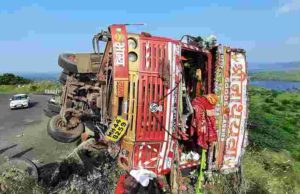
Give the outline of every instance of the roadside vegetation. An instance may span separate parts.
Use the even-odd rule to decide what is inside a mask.
[[[41,194],[46,193],[43,188],[39,186],[35,180],[26,173],[18,168],[3,165],[1,166],[2,168],[0,174],[0,193],[22,193],[26,194],[28,193],[37,194]]]
[[[300,193],[300,107],[300,92],[289,92],[268,90],[261,88],[251,87],[250,92],[249,138],[250,144],[248,151],[243,161],[244,167],[244,173],[246,181],[248,181],[250,188],[257,189],[257,192],[280,193]]]
[[[236,177],[229,175],[224,175],[216,177],[217,186],[213,189],[213,193],[271,193],[279,194],[292,193],[300,193],[300,103],[300,92],[290,92],[269,90],[257,87],[250,87],[249,95],[250,99],[248,126],[249,130],[249,144],[242,161],[242,172]]]
[[[60,84],[55,82],[49,81],[36,81],[28,84],[10,85],[0,85],[0,94],[3,93],[42,93],[47,89],[51,90],[54,89],[60,89]]]
[[[12,74],[7,73],[7,74],[0,75],[0,94],[3,93],[43,93],[46,89],[50,89],[50,90],[54,89],[58,89],[60,88],[60,84],[56,82],[50,81],[34,81]]]
[[[15,75],[10,73],[5,73],[1,75],[0,76],[0,85],[11,85],[24,84],[28,84],[32,82],[31,80],[18,76]]]
[[[296,70],[292,71],[268,71],[256,72],[250,73],[251,80],[272,80],[287,81],[291,81],[300,82],[300,70]]]

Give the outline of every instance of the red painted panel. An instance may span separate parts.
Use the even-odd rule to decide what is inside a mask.
[[[154,171],[156,173],[157,171],[159,159],[159,153],[161,149],[161,143],[153,143],[143,142],[139,142],[134,145],[133,165],[133,169],[143,168]]]
[[[128,52],[127,35],[126,26],[124,25],[111,25],[109,28],[112,37],[113,55],[114,79],[115,78],[119,78],[128,79],[129,76],[128,71]]]
[[[141,58],[140,69],[139,67],[140,72],[155,73],[159,73],[159,72],[164,65],[166,65],[167,61],[167,42],[162,41],[158,41],[148,40],[141,39]]]
[[[166,120],[166,112],[167,107],[166,98],[163,98],[168,91],[161,77],[164,72],[164,65],[168,63],[167,54],[167,42],[163,41],[151,40],[147,39],[141,39],[141,54],[140,52],[141,61],[139,69],[140,71],[139,75],[138,90],[138,111],[137,116],[136,139],[138,141],[163,141],[164,137],[164,128]],[[162,106],[162,112],[151,113],[149,108],[151,103],[156,103]]]
[[[138,111],[137,116],[136,139],[138,141],[162,141],[164,138],[164,128],[166,117],[165,111],[167,108],[166,98],[162,98],[167,92],[167,90],[163,83],[162,79],[157,75],[150,74],[140,73],[139,78],[138,88],[139,92],[138,97]],[[163,111],[154,113],[151,113],[149,107],[151,103],[156,103],[161,106]]]

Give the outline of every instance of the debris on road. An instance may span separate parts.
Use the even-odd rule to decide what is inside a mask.
[[[24,135],[24,133],[22,133],[15,136],[18,138],[25,136]]]

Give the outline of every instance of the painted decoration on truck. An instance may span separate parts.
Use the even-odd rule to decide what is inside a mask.
[[[178,86],[180,79],[180,71],[179,69],[181,48],[179,44],[168,42],[168,59],[170,66],[169,65],[170,71],[169,69],[170,75],[170,86],[167,93],[167,106],[166,115],[167,117],[165,125],[165,129],[164,140],[161,151],[160,155],[161,159],[159,162],[158,171],[159,172],[170,170],[172,166],[172,162],[174,158],[174,153],[176,146],[173,137],[169,134],[173,134],[177,128],[178,124],[178,110],[179,104],[177,103],[178,95],[179,95]]]
[[[215,108],[216,116],[216,124],[218,131],[218,143],[216,149],[217,149],[216,162],[217,168],[221,168],[223,161],[225,147],[226,139],[226,133],[228,128],[229,116],[229,110],[230,88],[230,66],[228,61],[230,60],[227,52],[228,48],[221,46],[218,49],[218,58],[216,66],[215,77],[215,85],[214,90],[215,93],[218,97],[218,102]]]
[[[219,100],[215,108],[216,114],[216,124],[218,131],[218,141],[215,147],[216,151],[214,156],[216,160],[214,168],[220,170],[225,173],[236,171],[239,166],[241,156],[247,143],[247,132],[246,128],[247,110],[247,67],[245,55],[241,50],[237,50],[222,46],[219,46],[217,54],[217,60],[215,68],[215,82],[214,93],[218,96]]]
[[[246,69],[246,61],[245,54],[241,52],[235,51],[231,51],[230,54],[230,82],[229,115],[229,121],[227,130],[225,148],[222,169],[224,172],[228,172],[235,171],[239,165],[241,156],[244,148],[245,143],[246,131],[247,107],[247,85],[248,83]]]
[[[126,26],[124,25],[112,25],[109,27],[112,39],[113,54],[114,72],[114,78],[124,78],[128,79],[128,54],[127,35]]]

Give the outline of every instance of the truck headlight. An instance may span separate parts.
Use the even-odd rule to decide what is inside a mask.
[[[129,49],[136,49],[137,47],[137,41],[133,38],[129,38],[128,41],[128,45]]]
[[[136,53],[134,52],[129,52],[128,57],[128,58],[130,62],[134,62],[137,61],[138,57]]]

